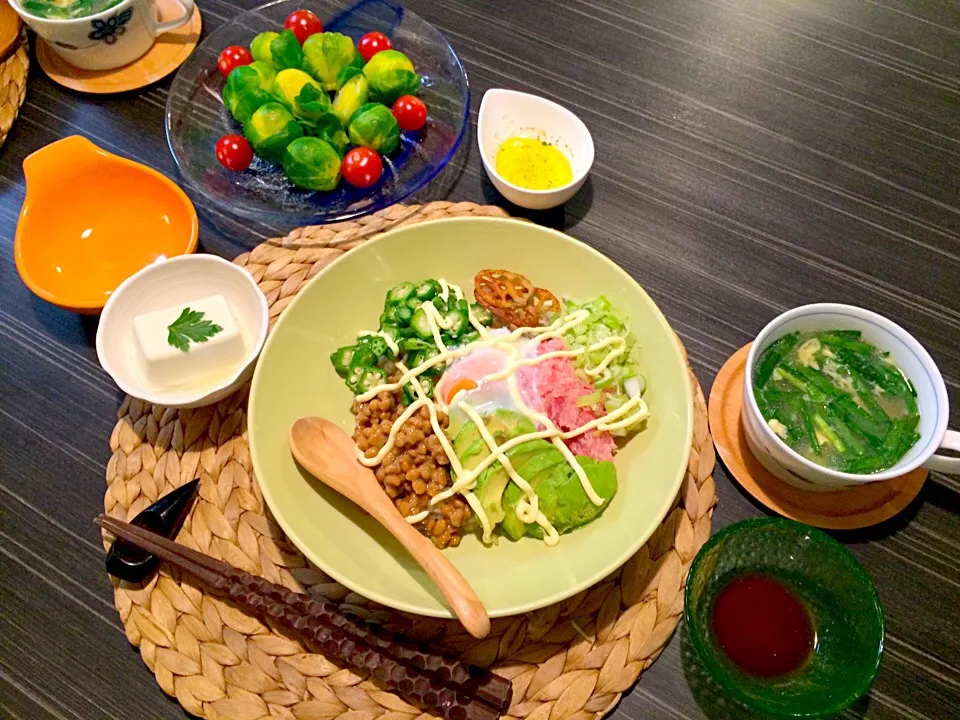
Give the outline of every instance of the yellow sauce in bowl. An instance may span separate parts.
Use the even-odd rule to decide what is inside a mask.
[[[530,190],[548,190],[558,188],[568,184],[574,179],[570,162],[566,156],[554,146],[535,138],[511,137],[504,141],[498,149],[495,162],[496,171],[504,180],[519,187]]]

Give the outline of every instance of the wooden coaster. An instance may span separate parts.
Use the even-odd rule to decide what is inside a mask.
[[[770,473],[757,461],[748,448],[741,421],[742,396],[746,361],[751,343],[736,352],[722,367],[713,384],[709,404],[710,427],[719,455],[733,476],[746,491],[765,506],[786,517],[820,528],[839,530],[859,529],[883,522],[904,510],[917,495],[925,482],[928,471],[922,467],[900,477],[833,492],[806,492],[783,482]]]
[[[246,432],[247,388],[212,407],[181,411],[148,405],[129,396],[123,403],[110,442],[113,453],[106,472],[105,511],[127,521],[158,498],[199,475],[199,498],[176,540],[295,590],[325,597],[407,636],[448,649],[513,681],[514,694],[508,716],[536,720],[591,720],[607,715],[659,654],[672,635],[682,613],[684,582],[693,557],[709,536],[715,495],[712,473],[715,461],[703,394],[691,372],[694,391],[694,432],[687,474],[672,511],[642,549],[611,577],[561,603],[529,614],[493,620],[490,636],[481,642],[469,637],[456,622],[400,614],[376,605],[341,586],[305,560],[269,516],[252,471]],[[193,584],[165,565],[144,587],[115,581],[115,601],[127,634],[166,693],[175,697],[189,713],[212,720],[275,717],[290,720],[418,720],[421,712],[356,673],[342,668]],[[498,207],[438,202],[423,206],[397,205],[359,220],[295,230],[285,238],[268,241],[234,261],[252,274],[267,298],[274,321],[308,279],[340,255],[372,237],[402,225],[443,217],[507,215]]]
[[[160,36],[150,50],[135,62],[115,69],[99,71],[84,70],[70,65],[42,38],[37,37],[36,49],[37,59],[41,68],[55,83],[80,92],[95,94],[110,94],[139,89],[162,79],[179,68],[198,44],[202,25],[200,10],[197,5],[190,21],[184,25]],[[181,16],[183,9],[175,0],[157,0],[157,5],[161,22]]]

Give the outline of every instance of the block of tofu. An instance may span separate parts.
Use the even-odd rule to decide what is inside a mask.
[[[189,388],[215,383],[235,372],[246,357],[246,350],[242,334],[232,311],[224,297],[216,295],[136,316],[133,321],[134,333],[144,378],[151,385],[158,389]],[[177,320],[185,308],[202,313],[202,319],[219,325],[221,330],[201,342],[189,342],[187,352],[169,343],[169,326]]]

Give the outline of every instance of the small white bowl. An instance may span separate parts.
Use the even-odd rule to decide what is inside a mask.
[[[480,106],[478,124],[478,143],[483,165],[492,183],[507,200],[526,209],[539,210],[553,208],[569,200],[582,186],[593,163],[595,150],[591,134],[585,125],[575,114],[558,104],[538,96],[505,89],[492,89],[485,92]],[[532,190],[523,188],[506,181],[496,171],[496,155],[501,143],[514,136],[540,139],[553,145],[565,154],[571,165],[574,180],[563,186],[546,190]]]
[[[239,388],[251,375],[257,358],[264,344],[268,328],[268,304],[252,277],[246,270],[217,256],[204,254],[180,256],[155,262],[126,279],[112,294],[103,309],[96,337],[97,354],[101,365],[123,391],[130,395],[157,405],[179,408],[194,408],[218,402]],[[222,295],[231,307],[248,351],[247,357],[233,375],[213,385],[190,391],[155,390],[145,381],[135,354],[134,317],[181,303],[185,304],[212,295]]]
[[[944,381],[932,358],[914,337],[898,325],[878,314],[854,306],[823,303],[798,307],[778,316],[764,328],[753,343],[746,362],[742,418],[747,444],[756,458],[769,472],[790,485],[809,491],[830,491],[895,478],[922,466],[949,474],[960,474],[960,459],[935,454],[940,447],[960,451],[960,433],[948,429],[949,403]],[[769,426],[762,416],[753,393],[754,368],[762,352],[777,339],[791,332],[829,329],[860,330],[865,341],[888,353],[914,385],[920,415],[919,430],[920,438],[899,462],[887,470],[867,475],[852,474],[829,469],[808,460],[790,448]]]

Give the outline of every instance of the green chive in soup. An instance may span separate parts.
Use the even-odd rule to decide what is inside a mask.
[[[816,332],[795,332],[781,337],[762,352],[754,371],[754,394],[761,413],[772,430],[794,450],[809,460],[827,468],[849,473],[870,474],[892,467],[902,458],[920,437],[917,431],[919,416],[915,390],[900,368],[884,353],[862,339],[860,331],[829,330]]]

